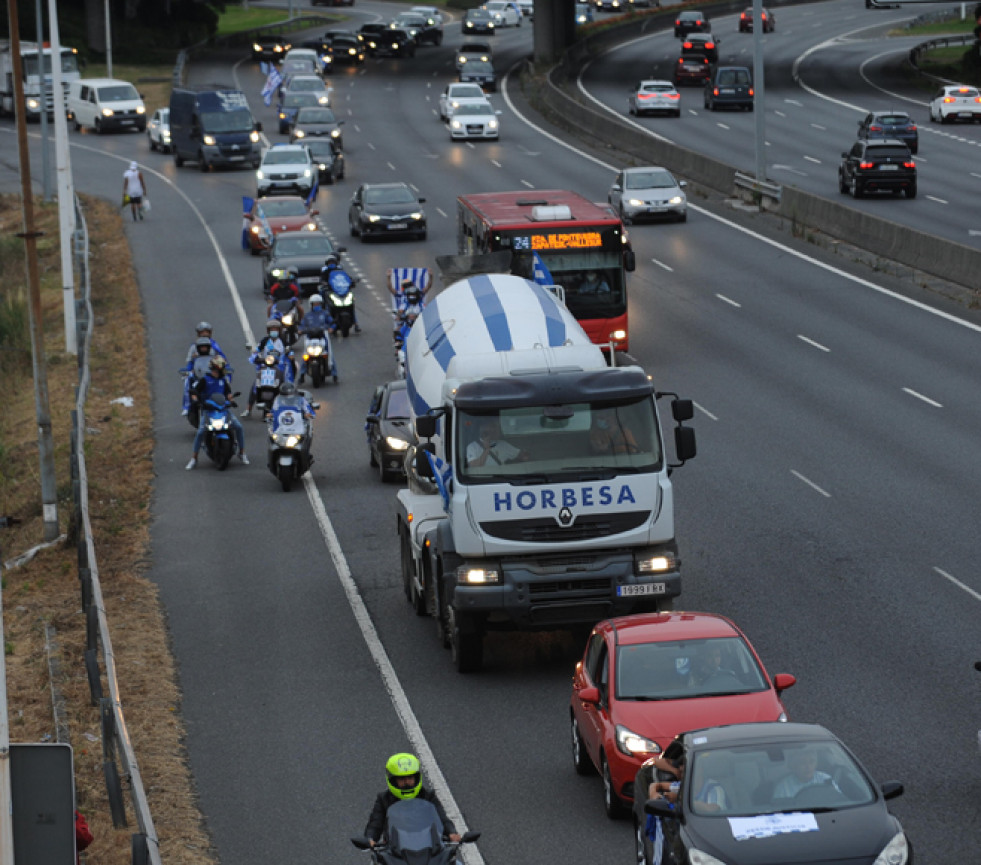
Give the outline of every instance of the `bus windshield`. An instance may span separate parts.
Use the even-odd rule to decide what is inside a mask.
[[[653,401],[649,396],[625,403],[587,402],[547,406],[526,406],[476,413],[458,410],[455,437],[455,476],[465,483],[489,483],[540,476],[543,482],[583,478],[612,477],[618,474],[658,471],[662,464],[662,451]]]
[[[591,250],[575,253],[546,253],[540,254],[555,283],[563,287],[565,303],[576,319],[603,318],[626,310],[626,299],[622,256],[618,251]]]

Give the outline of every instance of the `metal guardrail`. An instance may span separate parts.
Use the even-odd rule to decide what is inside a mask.
[[[976,41],[974,34],[963,34],[955,36],[942,37],[918,44],[908,51],[909,61],[919,75],[947,83],[957,83],[944,78],[938,77],[925,72],[919,68],[919,58],[924,53],[939,48],[971,44]]]
[[[70,456],[73,499],[72,536],[76,543],[83,605],[87,623],[87,646],[85,662],[93,704],[100,706],[102,722],[103,767],[114,827],[127,826],[121,779],[128,781],[132,808],[140,831],[131,838],[132,865],[161,865],[159,845],[137,761],[124,718],[116,673],[115,660],[109,632],[89,514],[87,472],[85,458],[85,406],[90,380],[88,361],[92,334],[91,277],[89,267],[89,238],[83,211],[76,198],[75,206],[77,227],[73,240],[73,250],[82,298],[77,303],[78,354],[79,374],[75,408],[72,412],[71,450]],[[109,697],[104,697],[98,659],[100,645]],[[122,768],[122,775],[117,767],[117,759]]]

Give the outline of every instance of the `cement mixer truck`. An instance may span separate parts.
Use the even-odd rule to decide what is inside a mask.
[[[483,274],[461,279],[430,298],[406,341],[406,381],[419,445],[407,455],[408,488],[398,492],[398,520],[403,588],[416,613],[435,617],[439,634],[459,672],[477,671],[483,664],[484,635],[489,631],[587,630],[603,617],[669,608],[681,589],[680,563],[675,536],[671,471],[695,455],[694,431],[683,423],[692,417],[692,401],[658,392],[640,366],[611,367],[562,302],[542,286],[515,275]],[[672,396],[675,464],[665,452],[658,415],[658,397]]]

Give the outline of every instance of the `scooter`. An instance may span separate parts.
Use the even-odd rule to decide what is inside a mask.
[[[240,394],[237,392],[232,395],[232,400],[226,400],[222,394],[215,394],[204,402],[203,409],[206,413],[204,447],[206,453],[219,470],[225,470],[238,449],[232,430],[230,412],[235,405],[234,398]]]
[[[301,408],[285,405],[276,408],[267,418],[268,432],[267,466],[272,474],[280,481],[283,491],[289,492],[294,482],[299,480],[308,470],[314,461],[311,453],[312,435],[312,424],[304,417]],[[314,409],[320,408],[317,403],[310,403]],[[299,391],[298,395],[306,398],[305,392]]]
[[[274,303],[270,311],[271,317],[280,321],[282,327],[280,337],[284,346],[288,349],[294,345],[298,338],[298,329],[300,321],[300,310],[295,300],[279,300]]]
[[[335,384],[339,381],[328,336],[325,332],[313,332],[304,335],[303,359],[305,366],[306,374],[310,376],[314,387],[318,389],[330,374]]]
[[[187,408],[186,416],[189,423],[195,430],[198,428],[200,419],[200,407],[197,401],[190,401],[191,386],[194,382],[204,377],[208,370],[212,355],[199,355],[194,358],[192,369],[188,371],[185,367],[178,370],[183,380],[184,393],[183,400]]]
[[[325,298],[328,309],[338,331],[346,338],[355,324],[355,302],[353,290],[358,280],[351,278],[341,267],[336,267],[327,275],[326,280],[321,282],[321,291]]]
[[[263,417],[267,416],[279,391],[279,387],[286,379],[284,367],[278,351],[271,350],[263,354],[257,367],[257,374],[254,386],[255,392],[254,405],[258,406],[263,413]]]
[[[444,841],[442,824],[434,805],[426,799],[414,798],[397,802],[389,807],[386,817],[385,840],[372,846],[367,837],[351,837],[352,844],[359,849],[370,852],[372,862],[376,865],[448,865],[456,861],[457,853],[462,844],[475,842],[480,836],[480,832],[466,832],[460,842]]]

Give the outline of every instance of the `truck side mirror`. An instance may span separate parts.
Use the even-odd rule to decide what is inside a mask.
[[[431,443],[426,443],[418,447],[415,454],[415,472],[418,477],[431,479],[434,477],[432,466],[427,454],[435,452],[435,446]]]
[[[672,414],[675,421],[680,422],[691,420],[694,416],[692,399],[674,399],[672,402]]]
[[[416,418],[416,433],[418,438],[423,439],[429,439],[436,435],[436,419],[434,416],[427,415]]]
[[[674,429],[676,455],[682,463],[695,457],[696,451],[695,431],[691,427],[679,426]]]

